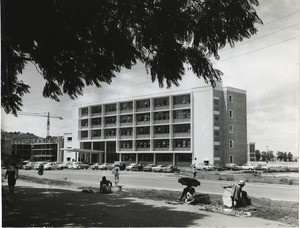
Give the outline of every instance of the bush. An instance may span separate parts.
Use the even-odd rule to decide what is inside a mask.
[[[225,180],[230,181],[235,181],[235,178],[231,176],[225,178],[227,179]]]
[[[293,180],[291,179],[285,178],[281,178],[279,181],[280,185],[281,184],[293,185]]]

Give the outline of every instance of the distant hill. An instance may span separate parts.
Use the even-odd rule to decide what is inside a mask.
[[[1,131],[1,138],[4,139],[2,138],[10,139],[14,141],[17,141],[25,139],[35,139],[42,138],[37,136],[32,133],[26,133],[18,132],[14,131],[16,132],[11,132]]]

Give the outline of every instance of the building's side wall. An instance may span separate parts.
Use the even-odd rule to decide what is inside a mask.
[[[194,153],[193,156],[193,163],[203,163],[208,160],[209,164],[213,164],[213,121],[213,91],[211,87],[204,87],[193,92],[193,105],[194,103],[193,110],[193,143],[194,141],[193,148]]]
[[[224,91],[223,109],[222,116],[223,122],[222,131],[223,139],[222,150],[224,154],[224,163],[232,162],[236,163],[240,165],[247,162],[247,120],[246,97],[246,93],[245,91],[227,87]],[[232,132],[228,131],[230,126],[232,126]],[[232,101],[230,103],[229,98],[231,96]],[[232,142],[232,147],[230,147],[230,142]],[[230,162],[230,157],[234,158]],[[230,112],[233,115],[230,118]]]

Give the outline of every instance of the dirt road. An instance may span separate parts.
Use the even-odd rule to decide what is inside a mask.
[[[108,195],[83,193],[79,191],[55,186],[35,184],[26,182],[19,180],[14,194],[9,196],[6,182],[3,183],[2,194],[3,205],[2,218],[2,225],[12,227],[18,226],[27,227],[32,226],[63,227],[61,226],[84,227],[251,227],[282,227],[287,225],[281,223],[257,218],[249,217],[242,218],[224,215],[210,212],[200,211],[197,206],[179,205],[172,205],[157,201],[131,198],[122,198],[116,194],[112,194]]]

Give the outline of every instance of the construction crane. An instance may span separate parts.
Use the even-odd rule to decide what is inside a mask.
[[[56,118],[62,120],[64,119],[60,116],[58,116],[48,113],[50,112],[44,113],[38,113],[22,112],[17,112],[18,115],[34,116],[39,117],[47,117],[47,137],[50,136],[50,118]]]

